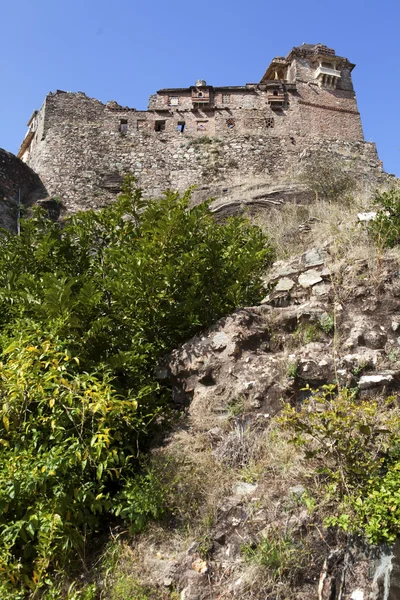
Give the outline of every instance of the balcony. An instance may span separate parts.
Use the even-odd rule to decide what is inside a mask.
[[[192,104],[194,109],[205,108],[209,108],[211,104],[210,101],[210,97],[192,97]]]
[[[208,97],[192,97],[192,99],[193,103],[204,104],[209,104],[210,100],[210,98]]]
[[[270,105],[272,109],[277,108],[282,108],[285,103],[285,94],[282,92],[275,93],[271,93],[267,94],[267,101],[269,105]]]
[[[325,66],[319,66],[316,71],[316,78],[318,79],[322,76],[326,75],[331,77],[340,78],[341,76],[341,72],[333,68],[323,67]]]

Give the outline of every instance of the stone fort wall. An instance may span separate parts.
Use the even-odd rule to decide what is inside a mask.
[[[150,100],[148,111],[142,111],[120,106],[115,101],[104,104],[83,94],[58,91],[48,95],[41,109],[32,116],[28,133],[19,154],[40,176],[51,195],[58,196],[70,211],[100,206],[112,200],[120,189],[123,176],[132,172],[148,195],[157,196],[167,188],[183,190],[192,185],[198,186],[195,197],[200,200],[211,195],[219,197],[244,193],[258,182],[263,185],[295,180],[305,156],[320,152],[335,142],[336,152],[346,157],[353,170],[364,174],[371,168],[378,174],[380,166],[374,145],[365,143],[351,79],[352,64],[325,47],[306,45],[293,50],[286,59],[274,59],[260,83],[220,88],[211,86],[202,81],[188,88],[159,90]]]
[[[19,199],[22,206],[29,206],[39,199],[45,197],[47,193],[41,181],[36,173],[22,161],[12,154],[0,148],[0,227],[4,227],[12,230],[16,230]]]

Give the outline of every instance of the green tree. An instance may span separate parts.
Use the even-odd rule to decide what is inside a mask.
[[[163,493],[151,473],[140,472],[138,455],[149,447],[155,427],[166,426],[168,390],[154,379],[154,368],[162,357],[176,345],[240,305],[258,302],[262,289],[260,277],[274,256],[266,236],[242,218],[233,218],[222,224],[215,222],[206,204],[189,209],[189,194],[165,193],[161,200],[145,202],[131,177],[125,183],[123,193],[114,204],[98,212],[90,211],[70,217],[62,224],[50,222],[40,210],[22,224],[20,237],[3,231],[0,261],[0,596],[12,598],[51,585],[55,574],[83,557],[85,541],[112,517],[124,518],[136,530],[161,514]]]

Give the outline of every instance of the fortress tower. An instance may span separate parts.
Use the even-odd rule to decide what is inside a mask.
[[[191,87],[161,89],[151,97],[146,112],[121,106],[115,101],[103,103],[84,94],[59,91],[49,94],[40,110],[34,112],[28,124],[29,129],[17,155],[39,174],[49,193],[58,196],[70,210],[99,206],[114,198],[126,173],[133,173],[148,195],[157,195],[167,188],[182,190],[193,184],[198,184],[197,199],[212,195],[248,198],[252,188],[294,180],[303,156],[323,152],[328,147],[350,161],[357,157],[355,168],[359,173],[364,172],[367,164],[378,172],[380,168],[374,144],[365,144],[351,76],[354,65],[322,44],[304,44],[292,49],[288,56],[274,58],[259,82],[236,86],[215,87],[200,79]]]

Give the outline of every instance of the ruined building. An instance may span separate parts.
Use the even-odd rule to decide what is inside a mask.
[[[195,200],[213,196],[221,203],[250,202],[298,192],[296,185],[298,172],[307,157],[318,156],[328,150],[343,158],[365,184],[374,184],[382,171],[374,143],[365,143],[351,75],[354,65],[346,58],[337,56],[334,50],[322,45],[304,44],[292,49],[287,56],[274,58],[259,82],[236,86],[217,87],[200,80],[190,87],[162,89],[150,98],[148,110],[144,111],[121,106],[114,100],[105,104],[82,93],[58,91],[49,94],[40,110],[34,112],[28,124],[29,129],[17,155],[39,175],[50,196],[58,196],[69,210],[99,206],[113,198],[120,189],[124,174],[133,173],[148,195],[158,195],[167,188],[182,190],[196,184]]]

